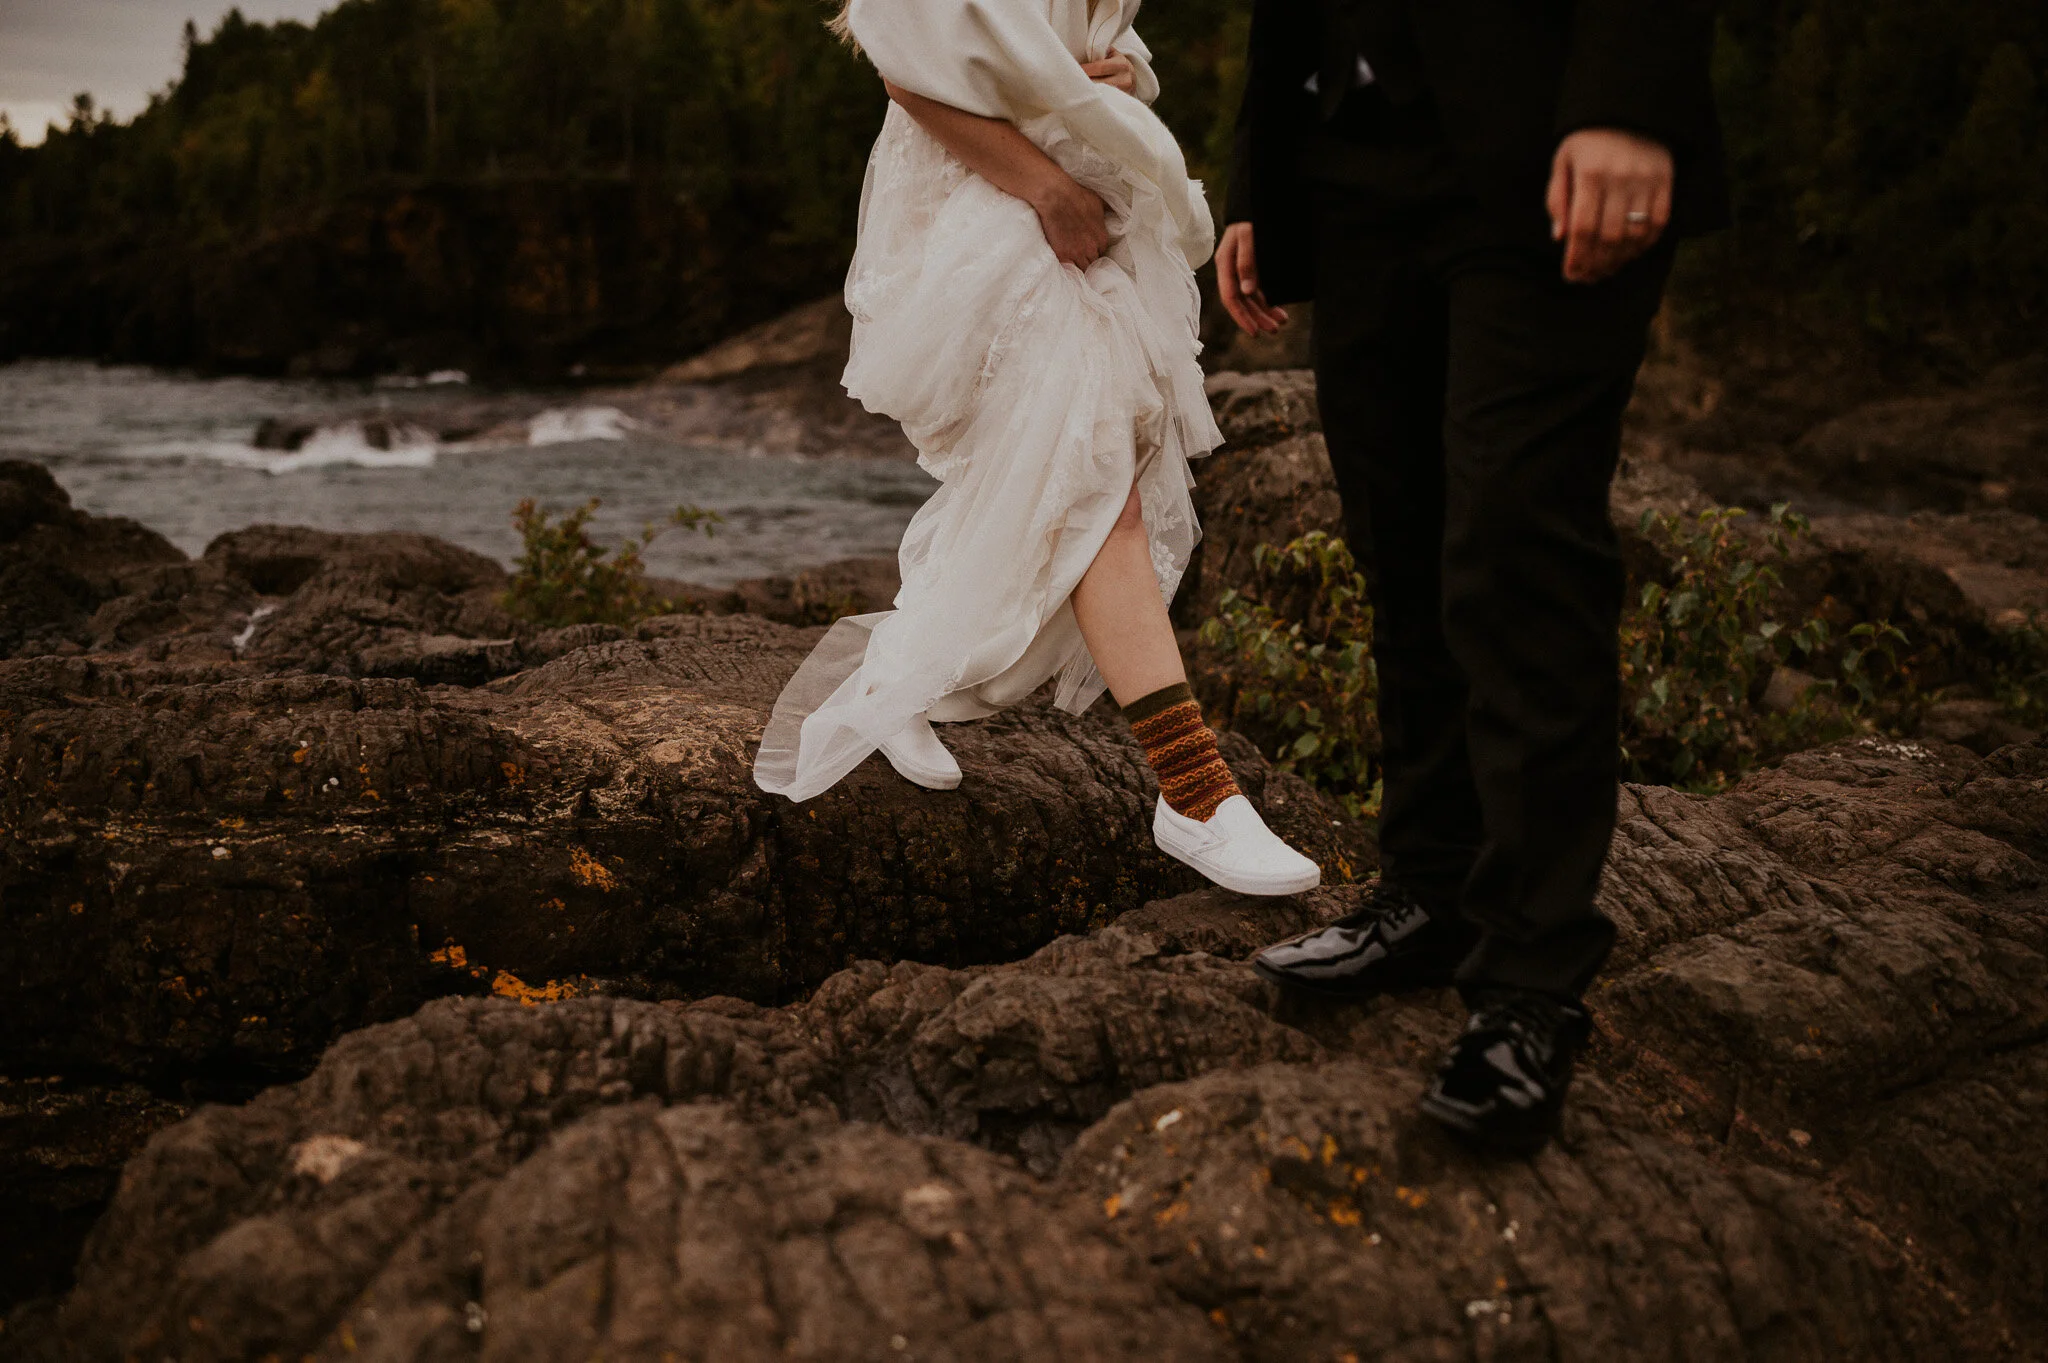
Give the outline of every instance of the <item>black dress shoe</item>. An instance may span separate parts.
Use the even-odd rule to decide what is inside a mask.
[[[1398,887],[1376,886],[1366,907],[1320,930],[1267,947],[1252,962],[1257,974],[1276,983],[1350,999],[1450,985],[1455,970],[1477,940],[1477,933],[1450,910],[1433,915],[1413,895]]]
[[[1577,1057],[1591,1033],[1590,1017],[1583,1009],[1547,995],[1523,991],[1502,991],[1483,1000],[1446,1056],[1422,1101],[1423,1111],[1472,1144],[1495,1154],[1531,1155],[1541,1150],[1555,1134]]]

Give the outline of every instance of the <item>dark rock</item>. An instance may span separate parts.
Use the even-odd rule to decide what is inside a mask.
[[[1342,513],[1315,409],[1313,379],[1306,371],[1276,371],[1250,375],[1212,375],[1207,386],[1228,443],[1196,465],[1195,505],[1204,532],[1175,602],[1176,623],[1192,627],[1212,615],[1223,592],[1250,582],[1254,552],[1260,543],[1281,545],[1313,529],[1342,533]]]
[[[848,396],[840,379],[846,370],[853,327],[841,290],[836,291],[728,338],[664,372],[655,381],[615,395],[639,420],[676,438],[734,443],[748,448],[791,451],[809,455],[913,458],[916,452],[896,422],[870,411]]]
[[[785,576],[743,580],[723,589],[677,584],[678,605],[717,614],[750,613],[787,624],[802,625],[828,624],[839,617],[890,609],[901,584],[897,561],[892,558],[873,557],[838,560]]]
[[[86,622],[100,604],[127,591],[133,581],[154,569],[184,564],[185,556],[161,536],[128,519],[93,517],[72,507],[68,495],[43,466],[23,461],[0,459],[0,658],[80,646]]]
[[[1687,1357],[1790,1360],[2026,1358],[2048,1315],[2039,1255],[2048,930],[2041,912],[2048,746],[1997,753],[1859,742],[1806,755],[1714,799],[1631,789],[1604,898],[1623,939],[1597,1005],[1603,1028],[1557,1145],[1532,1161],[1481,1161],[1413,1113],[1430,1062],[1460,1023],[1449,993],[1360,1006],[1300,1003],[1222,957],[1344,911],[1357,890],[1264,905],[1209,891],[1157,902],[1007,966],[858,963],[800,1003],[446,1000],[339,1041],[308,1080],[172,1126],[131,1164],[61,1309],[26,1315],[12,1331],[27,1357],[167,1352],[181,1358],[417,1356],[474,1348],[526,1356],[933,1358]]]
[[[290,422],[280,418],[271,417],[261,420],[252,438],[252,446],[258,449],[284,451],[298,451],[318,429],[315,424],[304,422]]]
[[[1119,720],[1031,706],[947,732],[969,778],[958,792],[934,795],[905,784],[877,758],[819,800],[795,807],[752,786],[748,755],[776,695],[817,634],[739,616],[668,618],[659,637],[594,644],[479,691],[424,687],[411,679],[262,674],[247,660],[197,666],[53,657],[0,664],[0,707],[10,718],[0,816],[6,920],[0,967],[15,984],[0,1064],[99,1067],[155,1076],[210,1067],[297,1071],[340,1032],[448,992],[577,991],[600,979],[641,992],[785,998],[864,955],[956,962],[1007,958],[1193,881],[1150,845],[1151,777]],[[1336,865],[1324,806],[1296,778],[1275,776],[1242,744],[1230,750],[1247,792],[1270,803],[1276,824]],[[295,656],[327,657],[329,635],[307,630]]]
[[[2012,721],[2003,702],[1986,699],[1954,698],[1932,704],[1922,719],[1919,731],[1925,738],[1964,746],[1981,755],[1987,755],[2010,744],[2030,742],[2039,735]]]
[[[2048,455],[2048,355],[2038,355],[2003,366],[1972,387],[1937,394],[1893,397],[1874,402],[1822,422],[1799,439],[1792,453],[1818,483],[1855,490],[1855,499],[1896,513],[1914,509],[1949,511],[2008,506],[2035,516],[2048,515],[2048,478],[2043,477],[2044,455]]]
[[[9,1230],[0,1240],[0,1304],[56,1294],[68,1288],[78,1249],[113,1195],[121,1168],[156,1131],[188,1114],[188,1105],[164,1099],[137,1085],[76,1084],[55,1076],[0,1078],[0,1187],[6,1190]]]
[[[1210,1323],[1155,1282],[1101,1228],[1066,1216],[1010,1165],[968,1145],[839,1121],[821,1095],[821,1057],[783,1017],[720,1004],[684,1010],[593,1000],[542,1010],[458,1002],[344,1041],[302,1089],[276,1092],[240,1110],[214,1109],[157,1139],[89,1248],[85,1284],[59,1323],[70,1345],[116,1355],[146,1339],[187,1359],[364,1352],[373,1357],[430,1356],[483,1344],[537,1358],[620,1354],[703,1359],[890,1357],[1226,1358]],[[172,1264],[156,1253],[166,1239],[191,1247]],[[156,1195],[167,1176],[181,1191]]]

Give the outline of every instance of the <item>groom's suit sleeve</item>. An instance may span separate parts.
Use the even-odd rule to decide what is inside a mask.
[[[1233,133],[1232,148],[1227,173],[1224,220],[1225,224],[1251,220],[1252,215],[1251,184],[1252,135],[1251,128],[1253,90],[1252,75],[1248,58],[1244,89]]]
[[[1713,0],[1578,0],[1573,9],[1571,37],[1555,129],[1559,137],[1590,126],[1618,128],[1655,138],[1681,156],[1709,145],[1715,137],[1710,68],[1714,31]]]

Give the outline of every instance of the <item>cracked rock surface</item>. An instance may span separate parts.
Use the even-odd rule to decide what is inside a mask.
[[[1151,778],[1120,720],[1030,706],[948,732],[968,777],[956,793],[913,788],[876,758],[822,798],[797,807],[753,787],[749,753],[777,693],[817,633],[735,616],[664,618],[647,637],[593,644],[484,688],[423,687],[411,679],[269,674],[85,655],[0,662],[7,786],[0,796],[6,917],[0,965],[14,985],[0,1064],[101,1069],[152,1077],[224,1067],[301,1073],[340,1031],[406,1013],[437,993],[551,997],[598,988],[657,997],[723,992],[772,1001],[810,988],[855,959],[878,956],[958,963],[1013,957],[1194,881],[1150,846]],[[1327,818],[1308,787],[1234,746],[1240,778],[1276,821],[1334,862]]]
[[[83,1230],[126,1156],[181,1106],[304,1075],[337,1036],[451,994],[535,1000],[579,996],[794,998],[863,957],[959,964],[1013,958],[1197,882],[1151,845],[1152,779],[1126,729],[1105,706],[1078,718],[1036,704],[947,732],[968,776],[959,792],[914,789],[875,758],[824,797],[798,807],[754,789],[749,757],[780,687],[819,637],[805,622],[888,599],[891,565],[843,563],[694,600],[705,613],[539,631],[502,608],[507,574],[489,559],[428,537],[261,526],[221,536],[191,560],[141,525],[82,514],[39,465],[5,461],[0,467],[0,976],[10,987],[0,1044],[0,1187],[32,1228],[0,1258],[0,1304],[62,1284]],[[1244,787],[1275,824],[1341,877],[1370,865],[1311,790],[1235,739],[1225,749]]]
[[[1630,788],[1604,897],[1623,938],[1595,1004],[1602,1026],[1556,1146],[1531,1161],[1481,1161],[1413,1114],[1428,1067],[1462,1016],[1447,993],[1352,1006],[1291,1000],[1259,981],[1238,960],[1272,937],[1346,912],[1356,888],[1260,903],[1209,890],[1158,901],[1006,965],[854,964],[798,1003],[448,1000],[342,1039],[306,1080],[171,1126],[131,1164],[63,1306],[14,1328],[28,1356],[540,1358],[1913,1359],[2034,1358],[2048,1312],[2038,1255],[2048,1028],[2048,745],[1997,753],[1864,741],[1806,754],[1712,799]]]

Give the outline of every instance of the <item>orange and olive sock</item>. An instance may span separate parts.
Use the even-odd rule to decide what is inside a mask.
[[[1223,801],[1242,792],[1220,756],[1214,732],[1204,723],[1199,705],[1185,681],[1157,690],[1121,709],[1158,779],[1162,797],[1175,812],[1198,821],[1207,821]]]

